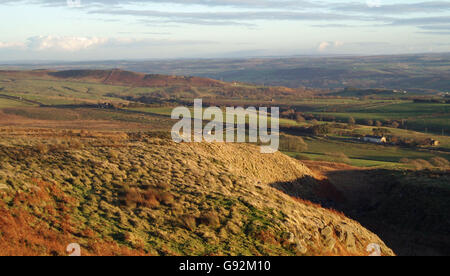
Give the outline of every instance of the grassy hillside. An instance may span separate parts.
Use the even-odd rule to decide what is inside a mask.
[[[0,71],[0,95],[13,96],[18,96],[44,104],[49,105],[84,103],[94,103],[100,101],[125,102],[129,100],[140,101],[145,103],[162,102],[169,102],[174,99],[208,98],[233,99],[243,100],[247,99],[271,101],[274,97],[293,98],[311,94],[313,90],[299,89],[294,89],[283,87],[264,87],[239,83],[228,83],[205,78],[176,76],[154,75],[149,75],[119,70],[76,70],[60,71],[38,70],[36,71]]]
[[[304,183],[304,190],[312,190],[315,183],[308,168],[300,163],[281,154],[261,155],[257,147],[238,144],[175,144],[169,139],[140,134],[19,129],[9,129],[2,130],[0,140],[0,237],[1,255],[66,255],[65,247],[74,242],[81,244],[83,255],[340,255],[367,255],[366,248],[369,243],[380,243],[384,255],[394,254],[379,238],[343,215],[300,200],[296,200],[270,186],[272,183],[294,181]]]
[[[378,234],[401,255],[427,254],[432,255],[445,254],[446,205],[450,146],[448,113],[448,104],[402,98],[340,97],[321,94],[317,91],[221,82],[199,78],[148,75],[116,70],[90,71],[0,71],[0,245],[4,255],[65,255],[65,245],[78,241],[88,255],[364,255],[366,243],[380,240],[341,213],[323,209],[315,203],[344,212]],[[174,122],[170,117],[173,108],[181,105],[191,107],[194,98],[203,98],[204,106],[279,106],[281,111],[281,154],[262,156],[254,145],[188,144],[176,145],[166,138]],[[402,142],[383,145],[365,143],[359,137],[372,134],[380,128],[387,132],[389,140]],[[429,139],[439,140],[439,146],[421,143]],[[429,228],[419,225],[422,220],[430,224]],[[385,255],[393,253],[383,246]],[[324,133],[314,130],[326,128]]]

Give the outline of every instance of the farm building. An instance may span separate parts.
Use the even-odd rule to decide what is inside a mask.
[[[387,143],[387,141],[386,137],[382,136],[370,136],[368,135],[363,138],[364,143],[365,142],[374,143],[380,144],[385,143]]]
[[[435,146],[439,146],[440,145],[440,141],[429,138],[430,139],[426,139],[425,141],[425,145]]]
[[[432,140],[432,146],[439,146],[440,145],[440,141],[436,140]]]

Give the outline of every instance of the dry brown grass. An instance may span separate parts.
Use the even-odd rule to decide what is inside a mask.
[[[306,176],[312,176],[312,172],[303,164],[280,153],[269,155],[261,154],[258,147],[241,144],[176,144],[162,138],[154,138],[146,134],[124,136],[116,141],[107,133],[52,131],[34,131],[23,129],[0,132],[1,142],[9,146],[0,147],[0,156],[6,160],[0,167],[0,184],[6,183],[8,190],[0,190],[1,200],[16,207],[4,211],[14,215],[15,209],[28,212],[27,221],[20,221],[16,223],[25,223],[34,217],[45,223],[50,235],[55,235],[53,248],[37,238],[31,249],[24,243],[22,249],[36,255],[47,255],[53,251],[60,255],[65,255],[66,242],[79,242],[86,254],[113,255],[139,255],[143,254],[168,255],[212,254],[219,252],[229,255],[271,255],[320,254],[324,247],[312,238],[322,231],[324,221],[333,227],[345,222],[356,233],[361,245],[366,241],[382,242],[374,235],[339,213],[321,208],[309,202],[293,199],[272,187],[271,183],[296,181]],[[307,254],[280,238],[287,232],[293,233],[295,240],[309,246]],[[35,189],[28,179],[34,175],[45,178],[47,183],[43,188]],[[50,150],[47,154],[40,154],[36,147],[38,143],[48,145]],[[8,230],[0,229],[0,234],[18,227],[5,215]],[[5,245],[20,238],[11,233],[11,239],[2,241]],[[68,146],[51,150],[53,144]],[[357,247],[350,250],[358,253],[365,249]],[[82,145],[71,148],[75,139]],[[389,254],[389,249],[383,245],[383,250]],[[22,227],[29,232],[38,231]],[[213,246],[216,250],[208,251]]]
[[[151,208],[155,208],[159,207],[161,203],[168,206],[174,203],[175,199],[173,195],[169,192],[160,191],[151,188],[146,190],[141,190],[137,188],[131,188],[126,191],[126,193],[124,201],[126,206],[133,207],[139,207],[141,206]]]
[[[37,188],[27,193],[22,192],[15,194],[13,200],[14,204],[12,208],[8,207],[4,202],[0,200],[0,255],[5,256],[40,256],[44,255],[63,256],[69,255],[66,251],[66,247],[71,243],[79,241],[78,234],[79,234],[89,239],[88,246],[82,248],[82,255],[146,255],[144,251],[133,250],[120,246],[115,243],[107,243],[96,238],[92,229],[86,228],[80,233],[77,230],[70,214],[73,213],[73,209],[77,204],[77,199],[68,196],[55,185],[37,180],[33,180]],[[44,211],[38,216],[29,211],[31,210],[24,206],[41,206],[45,204]]]
[[[449,169],[450,167],[450,163],[447,159],[440,157],[435,157],[431,159],[431,163],[435,166],[442,169]]]
[[[34,128],[39,129],[66,129],[83,130],[99,132],[100,131],[123,131],[124,129],[135,130],[146,130],[151,131],[158,127],[158,125],[151,125],[143,123],[125,122],[110,120],[104,120],[100,119],[96,120],[46,120],[33,119],[11,114],[7,114],[0,110],[0,126],[2,127],[30,129]]]
[[[211,211],[203,214],[202,215],[199,220],[200,222],[201,223],[214,228],[218,228],[221,225],[219,215],[218,216],[217,212]]]
[[[345,153],[339,152],[331,152],[333,153],[329,153],[325,154],[331,159],[331,161],[338,163],[350,163],[350,161],[349,157],[344,154]]]
[[[346,218],[346,215],[342,212],[335,210],[331,208],[323,208],[321,204],[315,203],[312,202],[307,200],[295,197],[292,197],[295,201],[307,206],[319,209],[326,210],[326,211],[334,214],[342,218]]]
[[[155,208],[159,206],[160,204],[160,194],[156,191],[151,189],[146,191],[142,194],[144,201],[142,205],[149,208]]]
[[[197,218],[195,216],[191,215],[183,215],[180,219],[180,221],[185,228],[190,231],[194,231],[197,227],[197,223],[196,222]]]
[[[399,161],[402,163],[409,165],[416,170],[420,170],[433,169],[434,167],[429,161],[422,159],[410,159],[404,158]],[[438,162],[440,162],[439,160]]]
[[[41,154],[45,154],[48,153],[49,150],[47,146],[48,145],[42,144],[41,143],[37,145],[36,146],[37,151]]]

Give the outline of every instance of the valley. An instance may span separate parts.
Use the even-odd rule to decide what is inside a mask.
[[[0,71],[0,202],[1,206],[0,237],[1,255],[64,255],[66,244],[78,242],[86,255],[264,255],[368,255],[366,249],[370,243],[381,244],[383,255],[448,255],[448,210],[450,155],[449,103],[419,102],[446,98],[436,94],[406,95],[399,97],[371,91],[362,95],[332,95],[327,91],[315,88],[268,87],[244,82],[226,82],[196,77],[150,75],[116,70],[70,70]],[[280,106],[281,152],[271,155],[261,155],[256,144],[187,143],[175,144],[170,137],[170,130],[176,121],[171,119],[172,109],[178,106],[192,107],[195,98],[202,98],[204,106],[217,106],[223,109],[229,106]],[[381,133],[388,139],[386,144],[366,143],[361,138]],[[428,141],[439,141],[436,146]]]

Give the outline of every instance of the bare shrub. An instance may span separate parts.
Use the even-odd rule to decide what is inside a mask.
[[[158,188],[162,190],[168,190],[170,186],[166,183],[164,182],[159,182],[157,185]]]
[[[410,159],[406,158],[402,158],[401,160],[400,158],[400,163],[407,164],[408,164],[412,161]]]
[[[111,159],[117,159],[119,156],[119,152],[113,149],[110,149],[108,153],[108,157]]]
[[[326,153],[327,156],[330,157],[333,162],[342,163],[350,163],[350,160],[348,156],[341,152],[332,152],[330,153]]]
[[[180,221],[184,227],[188,230],[193,231],[195,230],[197,226],[196,223],[196,217],[195,217],[192,215],[183,215],[182,217],[181,215]]]
[[[78,150],[83,149],[84,146],[83,145],[79,140],[72,140],[69,142],[69,146],[71,149]]]
[[[152,189],[145,191],[143,194],[144,200],[142,205],[149,208],[155,208],[159,206],[160,204],[158,191],[152,190],[154,189]]]
[[[433,167],[430,162],[427,161],[422,159],[414,159],[416,160],[411,160],[410,163],[416,170],[420,170],[429,169]]]
[[[440,157],[435,157],[430,160],[433,165],[440,168],[445,169],[450,167],[450,163],[447,159]]]
[[[211,227],[216,228],[220,226],[220,219],[217,213],[212,211],[202,214],[199,220],[201,224],[203,224]]]
[[[302,138],[298,136],[285,135],[281,135],[280,138],[280,146],[281,150],[285,151],[294,152],[302,152],[307,150],[308,146]]]
[[[279,246],[280,244],[275,236],[271,231],[267,230],[261,230],[256,233],[253,233],[254,238],[258,239],[259,240],[265,244],[270,244],[274,245]]]
[[[35,147],[37,151],[41,154],[45,154],[48,153],[49,149],[47,145],[40,143],[35,146]]]
[[[137,188],[131,188],[126,192],[125,201],[125,205],[129,207],[136,207],[144,202],[144,199],[140,192]]]
[[[69,149],[69,145],[65,143],[66,142],[61,140],[57,139],[59,140],[55,140],[55,142],[49,146],[49,150],[53,152],[64,151]]]
[[[173,195],[171,193],[167,192],[161,192],[157,198],[157,199],[165,205],[170,205],[174,203],[175,199]]]

